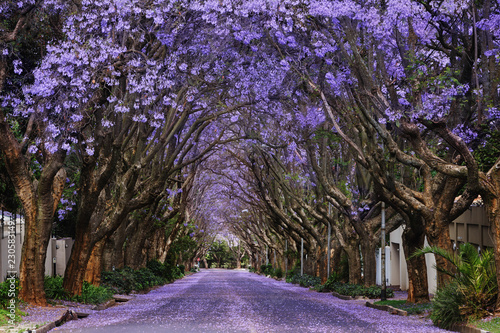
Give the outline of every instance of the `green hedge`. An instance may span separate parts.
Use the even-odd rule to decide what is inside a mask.
[[[321,285],[321,278],[319,277],[312,276],[305,274],[301,276],[299,272],[295,274],[291,275],[286,278],[286,282],[297,284],[304,287],[316,287],[320,285]]]
[[[354,297],[359,296],[363,296],[372,299],[381,298],[381,286],[372,286],[368,287],[361,285],[353,284],[338,282],[334,282],[329,285],[329,290],[339,293],[339,294]],[[390,288],[386,288],[386,297],[390,298],[394,297],[394,291]]]
[[[93,304],[99,304],[104,302],[112,298],[114,291],[109,288],[105,286],[99,286],[97,287],[85,281],[82,287],[82,294],[72,297],[70,297],[68,292],[63,288],[63,277],[59,276],[54,277],[46,276],[44,280],[44,286],[47,298],[54,300],[69,300],[78,302],[82,303]]]

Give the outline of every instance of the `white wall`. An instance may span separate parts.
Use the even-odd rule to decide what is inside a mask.
[[[25,224],[22,218],[17,217],[15,221],[16,225],[15,250],[15,268],[11,270],[9,261],[8,236],[9,234],[8,223],[13,220],[8,216],[4,216],[4,221],[3,230],[0,224],[0,281],[4,281],[7,276],[8,271],[15,271],[19,276],[19,270],[22,250],[22,246],[24,239]],[[53,259],[56,258],[56,274],[63,276],[71,251],[74,241],[70,238],[66,238],[58,239],[52,238],[49,242],[47,250],[47,255],[45,265],[45,275],[50,275],[51,277],[54,273]]]

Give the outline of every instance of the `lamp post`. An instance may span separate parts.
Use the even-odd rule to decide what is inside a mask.
[[[304,242],[303,238],[301,238],[301,276],[303,276],[303,271],[304,267],[303,258]]]
[[[330,275],[330,271],[331,253],[331,225],[330,221],[331,211],[331,205],[329,202],[328,209],[328,226],[327,253],[327,277],[328,279]]]
[[[382,270],[381,275],[382,281],[381,296],[381,300],[386,300],[386,280],[385,259],[385,202],[382,202],[381,224],[381,248],[382,246],[381,253],[381,268]]]

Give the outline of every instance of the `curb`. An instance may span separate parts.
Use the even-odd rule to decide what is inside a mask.
[[[336,292],[331,292],[331,293],[333,296],[343,300],[366,300],[367,298],[363,296],[357,296],[355,297],[343,295]]]
[[[46,324],[36,329],[29,331],[31,330],[24,331],[27,332],[45,333],[46,333],[51,330],[55,328],[56,328],[56,326],[55,322],[51,322],[51,323]],[[65,314],[63,314],[62,318]]]
[[[452,326],[451,330],[462,333],[492,333],[489,331],[474,327],[463,324],[456,324]]]
[[[370,302],[366,302],[365,306],[372,308],[384,311],[386,311],[392,314],[403,316],[408,316],[407,311],[402,310],[388,305],[380,305],[374,304]]]

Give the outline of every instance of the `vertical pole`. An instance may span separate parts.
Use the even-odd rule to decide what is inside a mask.
[[[304,256],[303,257],[304,243],[303,238],[301,238],[301,276],[303,276],[304,262],[303,258]]]
[[[329,220],[328,225],[328,237],[327,256],[327,278],[329,278],[331,269],[330,267],[331,261],[331,225]]]
[[[331,269],[330,270],[331,258],[331,225],[330,221],[331,211],[331,205],[329,202],[328,211],[328,226],[327,253],[327,278],[329,278]]]
[[[381,248],[382,246],[381,253],[381,268],[382,270],[381,275],[382,281],[381,296],[381,300],[386,300],[386,270],[385,265],[386,267],[385,256],[385,245],[386,247],[385,240],[385,202],[382,202],[381,227]]]
[[[287,254],[288,248],[287,243],[287,239],[285,239],[285,279],[287,275],[288,266],[287,268],[288,264],[288,252]]]

